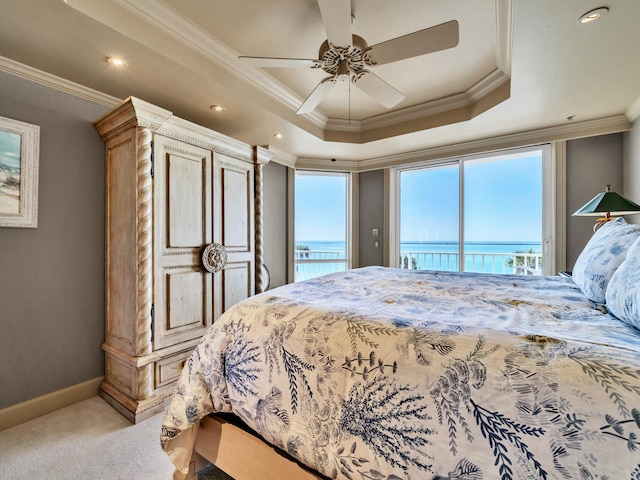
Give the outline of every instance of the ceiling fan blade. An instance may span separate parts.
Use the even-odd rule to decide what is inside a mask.
[[[350,0],[318,0],[318,3],[327,35],[327,40],[336,47],[346,47],[350,46],[352,42],[351,19],[351,9]]]
[[[335,76],[329,76],[322,80],[305,100],[296,113],[299,114],[304,114],[313,111],[320,102],[329,92],[335,84]]]
[[[305,67],[310,68],[320,68],[323,63],[313,59],[286,58],[268,57],[238,56],[238,59],[249,65],[257,67],[293,68],[301,68]]]
[[[358,74],[352,77],[352,83],[364,92],[376,100],[387,108],[392,108],[404,99],[405,96],[379,77],[367,70],[364,70]]]
[[[373,63],[380,65],[430,53],[455,47],[458,43],[459,39],[459,25],[456,19],[448,22],[383,42],[371,47],[371,58]]]

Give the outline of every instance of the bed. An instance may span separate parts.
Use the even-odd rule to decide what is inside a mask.
[[[236,478],[323,478],[387,480],[408,479],[640,479],[640,321],[633,306],[630,321],[623,321],[586,296],[578,280],[563,277],[453,273],[366,267],[286,285],[247,299],[228,310],[211,327],[186,364],[166,413],[161,434],[162,445],[176,466],[174,478],[186,478],[196,471],[202,455]],[[640,259],[640,242],[628,242],[613,278],[588,277],[604,286],[616,284],[623,297],[610,300],[630,310],[629,294],[637,296],[638,288],[628,286],[640,268],[625,265],[627,250]],[[263,473],[244,472],[243,467],[257,464]]]

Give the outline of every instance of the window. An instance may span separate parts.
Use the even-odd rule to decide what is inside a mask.
[[[297,170],[295,174],[294,227],[294,265],[293,280],[298,281],[337,271],[343,271],[351,267],[351,189],[351,175],[347,173],[308,171]]]
[[[549,229],[552,205],[543,198],[544,180],[549,181],[550,148],[543,146],[472,156],[425,164],[415,167],[398,168],[395,173],[397,194],[396,221],[398,235],[392,257],[400,268],[493,273],[541,274],[543,270],[543,251],[549,251]]]
[[[459,226],[459,164],[454,163],[400,171],[400,178],[400,268],[457,271],[459,262],[458,252]]]

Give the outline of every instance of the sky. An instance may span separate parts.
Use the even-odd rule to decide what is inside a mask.
[[[542,159],[539,153],[530,152],[527,156],[497,157],[479,160],[465,160],[464,165],[464,181],[465,241],[507,241],[540,242],[542,234]],[[420,170],[405,170],[400,175],[401,209],[400,213],[401,233],[401,242],[416,241],[457,241],[459,225],[459,168],[457,164]],[[344,241],[346,229],[346,175],[301,175],[296,175],[296,205],[295,209],[296,241]]]
[[[296,177],[295,193],[296,197],[295,206],[295,233],[296,243],[307,241],[344,241],[346,234],[346,186],[347,178],[346,174],[330,175],[308,175],[298,172]]]
[[[464,171],[464,235],[465,241],[541,241],[542,219],[542,163],[540,155],[492,161],[469,160],[465,162]],[[457,241],[459,233],[459,165],[455,164],[427,170],[409,171],[401,173],[401,242],[412,241]]]

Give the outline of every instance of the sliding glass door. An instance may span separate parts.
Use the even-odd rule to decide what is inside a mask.
[[[464,161],[464,271],[476,272],[541,274],[542,263],[542,155],[540,150],[521,154],[495,155]]]
[[[304,280],[328,273],[350,269],[350,254],[351,249],[350,234],[350,173],[307,171],[297,170],[295,176],[294,264],[294,281]]]
[[[460,166],[456,163],[404,170],[400,171],[400,240],[401,246],[399,267],[412,269],[457,271],[459,267],[459,239],[460,235],[459,180]]]
[[[543,172],[545,149],[540,147],[465,157],[397,170],[399,233],[397,259],[399,268],[511,274],[541,274],[543,262]]]

